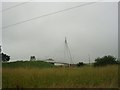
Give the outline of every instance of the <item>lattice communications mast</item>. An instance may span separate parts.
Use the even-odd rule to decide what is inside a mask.
[[[72,56],[70,50],[69,46],[68,45],[67,38],[65,36],[65,49],[64,54],[66,55],[64,55],[66,60],[69,60],[69,67],[72,63],[73,64]]]

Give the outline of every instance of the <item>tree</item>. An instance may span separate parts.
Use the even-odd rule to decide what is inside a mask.
[[[10,56],[9,56],[6,54],[2,53],[1,52],[0,57],[4,63],[5,62],[6,62],[10,60]],[[1,58],[1,57],[2,57],[3,58]]]
[[[96,59],[95,60],[94,66],[103,66],[108,65],[117,64],[117,61],[115,57],[110,55],[106,56],[105,56],[101,58],[99,57]]]
[[[80,62],[76,65],[79,67],[86,65],[82,62]]]
[[[35,56],[31,56],[30,59],[30,61],[35,61],[36,60]]]

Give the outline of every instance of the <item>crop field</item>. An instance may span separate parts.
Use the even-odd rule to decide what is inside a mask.
[[[5,88],[70,88],[68,87],[73,88],[113,88],[118,87],[118,69],[117,65],[110,65],[112,66],[98,67],[92,67],[88,66],[78,67],[61,67],[43,68],[34,68],[36,67],[30,68],[19,67],[13,68],[7,67],[3,67],[2,76],[2,87]]]

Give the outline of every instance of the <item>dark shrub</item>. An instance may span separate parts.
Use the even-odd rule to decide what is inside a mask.
[[[117,61],[115,57],[113,56],[107,55],[109,56],[105,56],[101,58],[99,57],[96,59],[95,60],[94,66],[103,66],[108,65],[117,64]]]

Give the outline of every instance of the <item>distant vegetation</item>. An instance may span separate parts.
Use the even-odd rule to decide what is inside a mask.
[[[3,63],[2,66],[4,68],[19,68],[17,67],[22,68],[49,68],[54,67],[54,65],[46,62],[40,61],[15,61],[17,62],[13,62]]]
[[[2,53],[0,55],[0,60],[2,57],[2,61],[5,62],[9,61],[10,60],[10,56],[6,54]]]
[[[82,62],[80,62],[76,64],[78,65],[76,66],[81,67],[87,65]]]
[[[102,58],[99,57],[96,59],[95,60],[94,66],[104,66],[109,65],[118,64],[118,60],[113,56],[107,55],[109,56],[100,57]]]

